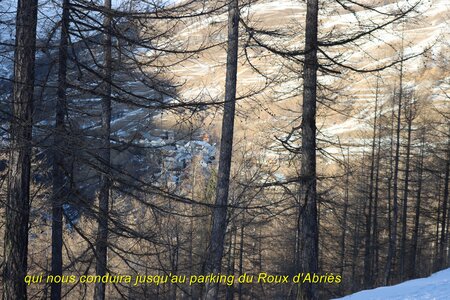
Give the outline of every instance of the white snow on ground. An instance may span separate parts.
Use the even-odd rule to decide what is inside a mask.
[[[343,300],[374,300],[378,299],[401,300],[433,299],[438,300],[450,299],[450,268],[431,275],[430,277],[411,280],[389,287],[382,287],[370,290],[363,291],[341,298]]]
[[[260,3],[252,4],[249,8],[247,7],[242,11],[245,13],[249,13],[251,14],[259,11],[260,13],[261,11],[270,12],[283,10],[296,9],[302,9],[302,4],[297,1],[287,0],[280,0],[276,1],[271,1]]]

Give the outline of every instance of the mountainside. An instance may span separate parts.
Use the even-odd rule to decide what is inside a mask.
[[[304,52],[306,5],[315,6],[315,0],[235,0],[233,5],[240,5],[240,26],[228,26],[227,1],[193,0],[115,0],[111,10],[103,0],[70,0],[69,18],[60,18],[62,0],[39,1],[35,76],[24,85],[14,79],[14,59],[16,0],[0,0],[0,201],[5,223],[0,222],[0,232],[17,229],[7,223],[15,191],[30,190],[21,203],[30,205],[19,213],[29,219],[15,235],[29,250],[20,267],[37,279],[58,274],[77,279],[61,286],[67,299],[92,298],[98,287],[76,280],[108,270],[106,275],[132,277],[137,283],[107,285],[105,299],[208,299],[208,285],[218,283],[218,299],[298,299],[313,286],[289,280],[304,274],[317,279],[317,295],[305,298],[329,299],[357,291],[428,275],[450,265],[450,59],[450,4],[448,0],[319,0],[318,41],[309,46],[318,49],[318,63]],[[450,268],[427,278],[354,294],[347,299],[446,299]],[[239,27],[238,68],[228,68],[228,79],[237,75],[236,112],[224,113],[227,49],[228,27]],[[27,287],[29,296],[45,298],[58,282],[34,282]],[[21,100],[12,88],[34,87],[34,97],[28,97],[27,117],[21,117]],[[20,176],[10,171],[19,165],[13,159],[15,152],[26,158],[21,166],[31,169]],[[221,118],[235,114],[235,128],[223,133]],[[310,96],[302,116],[304,88]],[[303,82],[303,68],[311,74],[309,84]],[[13,187],[9,184],[20,177],[27,183]],[[233,278],[234,282],[212,282],[219,277]],[[5,248],[16,241],[5,234]],[[21,127],[27,130],[26,138],[13,129]],[[7,261],[6,252],[0,247],[0,261]],[[69,22],[66,53],[64,29]],[[317,69],[317,81],[314,69],[304,65],[307,60]]]
[[[368,70],[387,66],[400,59],[403,47],[403,57],[409,59],[404,62],[404,86],[411,88],[416,94],[437,108],[445,107],[443,92],[448,92],[450,75],[443,65],[447,64],[448,40],[450,36],[448,21],[450,5],[446,0],[421,1],[402,23],[395,22],[353,43],[335,47],[321,47],[338,62],[355,69]],[[271,140],[284,137],[298,122],[294,121],[299,115],[301,99],[301,65],[276,55],[267,50],[248,43],[248,33],[242,29],[241,47],[248,46],[245,52],[241,49],[238,76],[238,95],[250,97],[239,101],[238,109],[241,114],[237,122],[238,129],[237,138],[252,136],[256,139],[267,139],[270,131]],[[358,73],[334,64],[329,67],[339,73],[323,73],[319,78],[325,105],[320,105],[318,123],[321,138],[335,143],[339,142],[352,146],[352,152],[362,152],[368,131],[372,125],[375,107],[376,81],[377,76],[384,76],[379,85],[378,105],[386,114],[391,108],[389,102],[399,81],[399,63],[376,73]],[[277,34],[271,37],[261,35],[261,41],[278,49],[294,50],[303,48],[302,28],[305,16],[305,5],[300,1],[283,0],[279,1],[259,1],[242,10],[242,16],[252,26],[266,30],[276,30]],[[409,1],[365,1],[366,8],[351,3],[346,11],[336,3],[326,3],[321,6],[319,28],[319,38],[323,41],[337,41],[355,32],[355,28],[360,22],[369,26],[385,24],[389,14],[404,6],[408,7],[412,5]],[[187,98],[200,98],[219,101],[223,97],[225,57],[224,47],[215,47],[177,66],[173,72],[179,83],[186,82],[181,88],[181,94]],[[206,18],[183,27],[175,37],[193,44],[206,41],[223,42],[226,37],[226,14]],[[341,151],[332,146],[327,149],[335,154]],[[254,71],[255,67],[260,69],[264,76]],[[419,54],[426,50],[425,58]],[[322,62],[328,63],[322,54]],[[204,37],[209,34],[209,41]]]
[[[324,48],[329,55],[339,54],[345,58],[339,61],[352,68],[369,69],[387,65],[400,57],[399,51],[403,36],[404,56],[415,55],[427,49],[426,59],[421,56],[405,61],[405,86],[411,86],[419,94],[425,94],[437,109],[445,105],[443,93],[449,91],[450,74],[436,64],[447,64],[445,54],[449,49],[448,41],[450,37],[448,19],[450,12],[450,4],[444,0],[421,1],[411,16],[402,25],[394,23],[354,44],[344,47]],[[258,139],[266,139],[268,130],[272,140],[283,137],[297,124],[291,122],[298,117],[300,105],[301,66],[289,62],[265,49],[252,46],[241,52],[238,76],[238,94],[245,99],[239,100],[237,126],[237,138],[252,136]],[[333,92],[324,92],[323,96],[329,100],[319,111],[318,125],[321,136],[327,140],[350,144],[357,153],[364,144],[364,139],[372,123],[375,99],[376,73],[359,73],[340,68],[340,74],[321,74],[318,82]],[[184,61],[170,70],[174,84],[180,84],[179,92],[181,97],[206,101],[221,101],[224,94],[225,51],[223,46],[216,46]],[[282,0],[278,1],[259,1],[242,9],[242,16],[247,19],[250,25],[267,30],[275,30],[281,37],[275,36],[273,40],[266,37],[264,41],[269,45],[276,45],[280,49],[301,49],[303,42],[301,32],[305,16],[305,6],[301,1]],[[359,22],[370,20],[369,24],[383,24],[387,14],[404,5],[408,5],[408,1],[386,1],[364,1],[370,9],[353,4],[344,9],[336,3],[328,3],[321,6],[319,33],[323,41],[342,38]],[[189,20],[187,26],[181,26],[174,38],[194,48],[207,43],[224,43],[226,36],[226,14],[224,13],[196,20]],[[390,82],[380,81],[379,106],[385,106],[385,112],[389,110],[387,103],[398,83],[398,64],[381,72],[393,78]],[[14,29],[6,24],[14,17],[14,2],[2,0],[2,42],[12,43]],[[57,14],[58,7],[50,2],[39,8],[40,34],[42,40],[52,25],[51,18]],[[7,78],[12,76],[11,56],[6,52],[2,52],[0,77]],[[205,124],[212,124],[209,130],[214,133],[218,132],[218,123],[207,117]],[[248,33],[242,29],[241,47],[245,46]],[[255,72],[254,67],[260,68],[264,76]],[[339,151],[332,146],[328,151],[335,152]],[[0,86],[7,84],[0,79]],[[264,136],[259,136],[258,132],[264,132]],[[403,33],[398,33],[399,27]]]

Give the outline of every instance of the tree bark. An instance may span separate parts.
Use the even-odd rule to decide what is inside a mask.
[[[362,201],[358,201],[355,206],[354,221],[353,236],[352,241],[353,239],[352,250],[352,255],[351,262],[352,260],[351,281],[351,291],[354,293],[361,283],[358,277],[357,279],[356,268],[358,265],[358,257],[361,237],[360,236],[361,227],[359,226],[363,223],[360,217],[364,213],[364,208],[362,204]]]
[[[417,274],[416,270],[417,256],[418,243],[419,235],[420,217],[421,209],[421,201],[423,178],[423,165],[424,159],[425,137],[425,131],[422,132],[421,140],[420,155],[418,165],[418,183],[416,199],[415,212],[415,218],[412,242],[411,265],[410,276],[414,278]]]
[[[394,261],[396,256],[397,238],[398,207],[398,181],[400,153],[400,141],[401,119],[401,115],[403,92],[403,60],[400,65],[400,82],[399,86],[398,107],[397,115],[396,138],[396,144],[394,162],[393,187],[393,213],[391,226],[392,226],[391,234],[389,240],[388,254],[387,259],[385,271],[385,276],[384,280],[386,286],[391,279],[392,271],[393,259]]]
[[[378,226],[378,211],[379,201],[380,169],[380,163],[381,157],[380,153],[381,149],[381,135],[379,132],[377,142],[376,165],[375,177],[374,198],[374,204],[373,227],[373,243],[374,247],[373,268],[374,278],[372,281],[373,284],[376,284],[379,272],[379,247],[380,249]],[[381,117],[381,110],[378,116]],[[381,128],[380,124],[378,128]]]
[[[437,177],[436,175],[437,183],[437,188],[435,192],[435,197],[437,200],[437,208],[436,229],[434,239],[434,244],[435,246],[434,253],[433,270],[437,272],[440,268],[439,253],[440,246],[439,245],[440,237],[439,232],[440,234],[441,215],[442,199],[441,186],[442,188],[442,179],[439,173]]]
[[[240,235],[239,252],[239,267],[238,265],[239,271],[239,275],[243,274],[243,267],[244,251],[244,247],[245,227],[245,223],[244,225],[245,217],[245,210],[242,214],[242,219],[240,231]],[[243,290],[242,292],[243,285],[242,283],[238,283],[238,299],[241,300],[243,299]]]
[[[341,276],[344,276],[345,267],[346,259],[345,261],[346,253],[346,244],[345,246],[346,238],[348,213],[349,199],[349,179],[350,175],[349,154],[349,149],[347,149],[347,159],[345,162],[345,157],[344,155],[345,167],[345,182],[344,205],[343,210],[342,229],[340,243],[340,261],[339,265],[340,271]],[[341,285],[340,288],[341,292],[343,289],[343,285]]]
[[[388,231],[389,243],[387,253],[386,263],[383,276],[383,285],[387,285],[389,279],[390,273],[390,253],[392,237],[392,188],[394,159],[394,138],[395,106],[395,98],[394,96],[392,103],[390,125],[390,136],[389,159],[389,172],[387,190],[388,217]]]
[[[221,264],[224,248],[224,242],[227,224],[226,224],[229,187],[232,152],[236,95],[237,73],[238,49],[239,6],[238,0],[230,0],[228,7],[228,40],[225,95],[224,113],[222,123],[222,128],[219,165],[217,182],[215,206],[213,214],[213,220],[210,243],[208,251],[208,257],[206,265],[206,269],[207,273],[219,273],[221,269]],[[204,299],[209,300],[218,298],[218,284],[206,284],[205,288]]]
[[[409,105],[408,110],[409,108],[407,119],[407,143],[405,169],[405,181],[403,197],[402,227],[401,247],[400,248],[401,253],[400,254],[400,273],[403,279],[405,276],[406,248],[407,223],[408,200],[409,186],[409,174],[410,174],[409,170],[410,162],[411,144],[411,140],[412,124],[413,118],[412,105]]]
[[[444,192],[442,208],[441,231],[440,237],[439,258],[439,264],[440,268],[446,267],[446,257],[445,253],[447,241],[447,231],[446,229],[447,215],[449,196],[449,188],[450,166],[450,125],[449,127],[449,135],[446,153],[445,171],[444,184]]]
[[[305,180],[301,190],[301,196],[304,200],[304,209],[302,213],[301,224],[301,234],[300,238],[302,242],[301,253],[302,272],[318,273],[318,230],[316,188],[317,183],[316,172],[316,109],[317,75],[318,63],[317,58],[318,36],[318,0],[308,0],[307,5],[305,35],[305,59],[303,71],[303,92],[302,131],[302,139],[301,152],[302,150],[300,177]],[[301,292],[302,299],[318,299],[317,289],[315,284],[308,283],[302,285]]]
[[[11,147],[9,160],[8,183],[8,193],[6,209],[6,220],[4,242],[3,298],[16,300],[27,299],[27,291],[24,279],[27,269],[28,233],[30,206],[30,180],[33,101],[35,69],[36,32],[38,0],[19,0],[17,5],[15,50],[14,59],[14,80],[12,104],[13,119],[10,126]]]
[[[104,28],[106,32],[104,36],[104,76],[103,80],[105,86],[101,104],[102,108],[102,118],[101,139],[102,147],[100,151],[101,163],[104,170],[100,177],[99,205],[98,228],[96,247],[96,274],[102,276],[106,274],[107,270],[108,229],[109,204],[110,184],[110,138],[111,108],[111,91],[112,69],[112,50],[111,27],[111,17],[110,13],[111,7],[111,0],[105,0],[104,7],[106,11],[104,19]],[[105,300],[105,284],[100,282],[95,284],[94,300]]]
[[[373,255],[374,251],[373,236],[373,208],[374,188],[375,166],[375,158],[377,130],[378,102],[378,79],[377,82],[375,100],[375,109],[374,114],[375,114],[373,126],[373,132],[372,141],[370,174],[369,191],[368,211],[366,217],[366,226],[365,243],[364,266],[364,284],[365,288],[370,288],[373,284]]]
[[[237,229],[235,226],[231,231],[229,244],[228,263],[227,274],[235,274],[235,265],[236,245]],[[233,300],[234,298],[234,287],[232,284],[231,286],[227,286],[226,293],[226,300]]]
[[[55,121],[55,128],[53,146],[53,168],[52,207],[52,246],[51,275],[62,275],[62,263],[63,225],[63,210],[62,206],[65,186],[64,173],[64,138],[66,134],[65,129],[65,116],[67,112],[66,103],[66,91],[67,81],[66,77],[67,71],[68,39],[69,21],[69,0],[64,0],[61,23],[61,30],[59,50],[58,84]],[[61,283],[51,283],[51,300],[61,299]]]

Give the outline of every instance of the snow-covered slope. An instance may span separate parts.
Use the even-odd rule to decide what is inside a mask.
[[[436,273],[427,278],[423,278],[407,281],[400,284],[388,287],[382,287],[370,290],[362,291],[339,299],[350,300],[370,300],[383,299],[396,300],[437,299],[450,299],[450,268]]]

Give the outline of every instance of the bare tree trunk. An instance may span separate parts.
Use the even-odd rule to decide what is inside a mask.
[[[301,191],[301,196],[304,200],[304,207],[301,218],[301,242],[302,240],[301,254],[302,272],[318,273],[318,230],[316,188],[316,111],[317,73],[318,66],[317,55],[318,37],[317,39],[318,25],[318,0],[308,0],[307,5],[305,34],[305,59],[303,71],[303,100],[302,123],[302,142],[301,151],[302,151],[300,176],[304,181]],[[303,299],[318,299],[318,294],[316,284],[304,283],[301,289],[301,295]]]
[[[420,210],[421,203],[421,199],[423,176],[423,164],[424,158],[425,136],[425,131],[422,132],[421,141],[420,156],[418,164],[418,183],[416,200],[415,215],[415,220],[413,234],[412,242],[411,265],[410,276],[414,278],[417,274],[416,270],[417,256],[418,242],[419,234],[420,218],[421,208]]]
[[[343,275],[345,268],[345,255],[346,249],[345,244],[346,238],[347,224],[347,220],[349,197],[349,178],[350,174],[349,161],[349,149],[347,152],[347,160],[345,163],[345,179],[345,187],[344,204],[343,213],[342,230],[340,244],[340,265],[339,263],[340,270],[340,274]]]
[[[403,197],[403,202],[402,225],[402,231],[401,244],[400,251],[401,249],[400,260],[400,274],[402,278],[405,278],[406,246],[407,224],[408,197],[409,187],[409,167],[410,163],[411,141],[411,137],[413,116],[412,109],[413,109],[411,105],[409,105],[409,110],[407,118],[407,143],[405,169],[405,181]]]
[[[106,274],[107,268],[108,231],[109,200],[110,188],[110,143],[111,104],[111,91],[112,69],[112,50],[111,27],[111,17],[110,13],[111,7],[111,0],[104,0],[104,6],[106,13],[104,19],[105,36],[104,37],[104,76],[103,80],[105,85],[104,94],[102,98],[102,125],[101,132],[102,146],[100,151],[101,163],[104,167],[100,179],[99,204],[98,229],[96,245],[96,274],[102,276]],[[100,282],[95,284],[94,300],[105,300],[105,284]]]
[[[391,214],[392,208],[392,185],[393,177],[394,153],[393,155],[394,149],[394,130],[395,108],[395,98],[394,96],[392,103],[391,122],[390,127],[391,131],[390,136],[390,140],[389,171],[387,191],[388,217],[388,230],[389,242],[387,255],[385,268],[383,276],[383,285],[387,285],[390,275],[390,271],[391,265],[390,261],[391,259],[390,254],[391,256],[392,228],[392,212]]]
[[[439,270],[440,267],[439,262],[440,264],[439,257],[439,248],[440,250],[439,243],[440,237],[439,232],[440,234],[439,228],[440,230],[441,216],[441,203],[442,199],[441,186],[441,178],[440,174],[438,174],[437,179],[437,189],[435,193],[435,197],[437,198],[437,204],[438,204],[437,208],[436,229],[435,233],[434,242],[435,246],[434,253],[435,258],[434,261],[432,259],[433,266],[433,270],[435,271]]]
[[[27,299],[26,285],[24,281],[27,269],[28,233],[30,205],[30,180],[33,101],[35,64],[37,10],[38,0],[19,0],[17,5],[15,50],[14,61],[14,80],[12,104],[13,119],[10,127],[11,147],[9,160],[8,183],[8,193],[6,209],[6,220],[4,242],[3,298],[16,300]]]
[[[235,258],[236,244],[237,228],[233,227],[231,231],[229,245],[228,266],[227,270],[227,274],[235,274]],[[232,284],[231,286],[227,286],[226,293],[226,300],[233,300],[234,298],[234,287]]]
[[[349,153],[349,149],[347,149],[347,157],[346,161],[344,155],[345,169],[345,182],[344,203],[343,212],[342,229],[340,243],[340,261],[339,265],[340,271],[341,276],[344,276],[346,260],[346,238],[348,217],[349,195],[349,180],[350,174]],[[344,288],[344,285],[340,285],[340,291],[342,292]]]
[[[441,230],[440,242],[439,253],[439,264],[440,268],[446,267],[446,259],[445,250],[447,242],[447,232],[446,228],[448,204],[449,198],[449,187],[450,165],[450,131],[449,133],[449,138],[447,146],[445,173],[444,182],[444,192],[442,209]]]
[[[176,274],[178,273],[179,256],[180,234],[179,229],[177,223],[175,226],[175,240],[174,244],[171,243],[169,248],[170,254],[170,267],[173,273]],[[175,284],[173,285],[168,285],[168,294],[170,295],[170,299],[177,299],[177,285]]]
[[[188,260],[189,272],[194,275],[194,267],[193,254],[194,250],[193,246],[194,244],[193,240],[194,236],[194,218],[189,218],[189,229],[188,256]],[[192,164],[192,175],[191,173],[192,181],[192,186],[191,195],[192,199],[195,199],[196,195],[195,196],[196,182],[196,164]],[[194,299],[194,289],[192,285],[189,285],[189,292],[188,299]],[[190,210],[191,215],[194,215],[194,207],[192,206],[191,205]]]
[[[374,205],[373,228],[373,234],[374,256],[374,260],[373,264],[374,268],[373,270],[374,274],[374,278],[372,282],[374,284],[376,284],[379,273],[379,250],[380,246],[379,243],[378,220],[379,193],[380,173],[380,162],[381,158],[380,154],[381,140],[381,135],[379,132],[378,137],[377,145],[376,162],[375,181],[374,194]],[[380,115],[381,117],[381,110]]]
[[[222,123],[222,129],[219,165],[217,183],[215,206],[213,214],[213,220],[210,243],[208,251],[208,256],[206,266],[207,273],[219,273],[221,269],[221,262],[223,254],[226,229],[227,208],[232,154],[234,123],[236,94],[237,72],[238,50],[239,6],[238,0],[230,0],[228,7],[228,41],[227,58],[224,111]],[[205,288],[204,299],[208,300],[217,299],[219,286],[216,284],[206,284]]]
[[[401,113],[403,93],[403,60],[400,65],[400,82],[399,86],[398,107],[397,119],[396,138],[396,145],[394,161],[393,188],[393,207],[392,228],[391,235],[389,241],[389,245],[387,261],[385,271],[385,284],[388,284],[391,279],[393,262],[396,258],[397,236],[398,209],[398,181],[400,153],[400,141],[401,119]]]
[[[362,215],[364,210],[363,206],[360,200],[356,204],[354,217],[355,215],[355,221],[353,233],[352,256],[352,264],[351,279],[352,277],[351,284],[351,290],[352,292],[356,291],[356,290],[359,285],[359,281],[357,278],[356,272],[356,268],[358,264],[358,257],[360,242],[360,226],[362,222],[360,219],[360,215]]]
[[[67,69],[68,41],[69,19],[69,0],[64,0],[61,23],[61,30],[59,50],[59,57],[58,84],[55,123],[55,128],[53,146],[53,179],[52,202],[52,246],[51,275],[62,275],[62,263],[63,227],[63,210],[62,205],[65,195],[64,191],[65,187],[64,170],[64,138],[66,134],[65,129],[65,116],[67,112],[66,103],[66,89],[67,83],[66,79]],[[51,288],[51,300],[61,299],[61,283],[52,283]]]
[[[375,114],[373,126],[372,148],[371,151],[371,162],[370,173],[369,192],[368,211],[366,217],[365,249],[364,260],[364,284],[365,288],[370,288],[373,284],[373,254],[374,250],[373,243],[373,205],[374,187],[375,165],[375,155],[377,128],[378,104],[378,79],[377,82],[375,100]]]
[[[245,210],[242,215],[242,219],[240,231],[240,235],[239,254],[239,267],[238,265],[239,271],[239,275],[243,274],[243,259],[244,253],[243,255],[244,247],[244,238],[245,228],[244,224],[245,220]],[[241,300],[243,299],[243,294],[242,290],[243,284],[241,283],[239,283],[238,288],[238,299]]]

